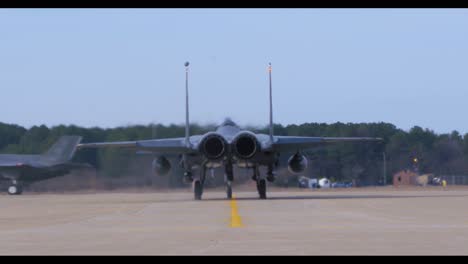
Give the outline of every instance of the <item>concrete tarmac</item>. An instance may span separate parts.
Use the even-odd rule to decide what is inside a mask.
[[[25,194],[21,196],[0,195],[0,255],[239,255],[412,255],[453,254],[468,255],[468,188],[446,189],[440,187],[401,189],[387,188],[362,188],[323,190],[277,189],[268,191],[268,200],[258,200],[255,190],[234,191],[236,199],[229,201],[222,190],[206,190],[202,201],[194,201],[190,190],[167,192],[131,191],[72,194]]]

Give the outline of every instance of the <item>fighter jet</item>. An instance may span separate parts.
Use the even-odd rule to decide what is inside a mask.
[[[201,200],[207,170],[223,166],[225,171],[226,195],[228,199],[232,199],[233,166],[252,169],[253,174],[252,178],[256,183],[259,199],[266,199],[267,180],[272,183],[275,179],[275,171],[277,167],[280,153],[293,153],[288,160],[288,168],[291,173],[298,174],[304,171],[308,164],[307,159],[301,152],[324,143],[359,141],[377,141],[381,138],[357,137],[310,137],[288,136],[274,136],[273,124],[271,63],[268,68],[269,76],[270,111],[269,126],[269,134],[260,134],[242,129],[231,120],[227,119],[214,131],[208,132],[202,135],[190,135],[189,126],[189,96],[188,83],[189,63],[185,62],[186,78],[185,86],[186,94],[185,107],[186,111],[185,130],[185,137],[177,138],[157,139],[132,141],[91,143],[79,144],[78,148],[124,148],[142,152],[152,153],[156,156],[152,163],[152,170],[159,175],[167,175],[171,168],[171,163],[166,156],[179,154],[179,163],[184,170],[184,180],[192,183],[195,200]],[[268,169],[266,175],[260,175],[259,166],[264,166]],[[198,170],[197,174],[193,173]]]
[[[24,155],[2,154],[0,156],[0,180],[9,181],[10,184],[7,190],[9,195],[17,195],[21,194],[23,185],[38,181],[60,176],[64,175],[70,172],[71,169],[76,168],[88,167],[84,164],[78,164],[70,162],[82,138],[79,136],[63,136],[46,152],[39,155]]]

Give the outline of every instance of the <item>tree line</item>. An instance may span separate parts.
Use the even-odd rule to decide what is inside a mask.
[[[300,136],[354,137],[382,137],[384,142],[378,143],[369,142],[363,143],[337,143],[319,146],[304,153],[309,158],[309,167],[304,175],[310,177],[325,177],[338,181],[352,181],[360,185],[374,185],[383,183],[384,157],[386,162],[386,182],[390,184],[393,174],[401,170],[417,168],[420,173],[432,173],[436,175],[461,175],[468,174],[468,134],[462,135],[456,131],[446,134],[438,134],[431,130],[415,126],[408,131],[403,130],[390,123],[337,123],[332,124],[320,123],[310,123],[287,125],[275,124],[274,129],[276,135]],[[71,125],[67,126],[63,125],[48,127],[44,125],[31,127],[27,129],[19,125],[0,123],[0,153],[23,154],[38,154],[45,151],[62,135],[83,135],[82,143],[91,142],[120,141],[175,137],[183,137],[185,130],[184,125],[167,125],[155,124],[108,128],[87,128]],[[98,177],[115,179],[127,177],[131,177],[135,174],[150,175],[152,155],[139,155],[128,150],[110,149],[82,149],[75,154],[74,161],[91,164],[96,168]],[[276,184],[294,184],[296,177],[286,172],[287,160],[292,153],[281,153]],[[182,186],[182,172],[175,161],[177,157],[169,157],[173,164],[172,179],[168,179],[170,186]],[[213,125],[204,125],[192,124],[190,130],[192,134],[201,134],[217,128]],[[268,127],[244,127],[259,133],[268,133]],[[238,172],[247,179],[250,172]],[[222,175],[222,169],[213,173]],[[417,164],[413,161],[417,157]]]

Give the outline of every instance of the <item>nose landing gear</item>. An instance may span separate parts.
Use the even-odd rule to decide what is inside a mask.
[[[225,175],[226,191],[226,195],[227,199],[232,199],[232,190],[233,172],[233,168],[231,163],[227,163],[225,167]]]

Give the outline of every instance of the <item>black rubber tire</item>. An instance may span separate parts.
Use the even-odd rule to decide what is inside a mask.
[[[8,194],[11,195],[20,195],[22,192],[22,187],[19,185],[10,185],[7,190]],[[13,187],[17,188],[16,189],[13,193],[10,188],[11,188]]]
[[[226,191],[227,199],[232,199],[232,188],[231,184],[228,183],[226,186]]]
[[[201,200],[203,192],[203,185],[200,180],[196,180],[192,183],[194,184],[193,188],[194,192],[194,199],[197,200]]]
[[[259,196],[260,199],[266,199],[266,180],[264,179],[260,179],[257,183],[257,189]]]

